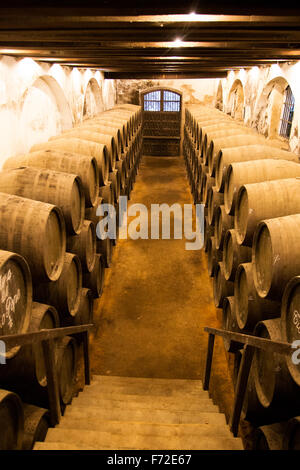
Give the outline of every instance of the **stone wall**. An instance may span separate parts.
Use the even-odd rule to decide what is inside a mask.
[[[28,58],[18,58],[7,56],[0,56],[0,168],[8,157],[21,153],[28,152],[33,144],[49,140],[51,136],[59,134],[62,130],[70,128],[83,120],[115,105],[116,100],[115,81],[111,80],[105,80],[101,72],[85,68],[78,68],[46,62],[38,62]]]

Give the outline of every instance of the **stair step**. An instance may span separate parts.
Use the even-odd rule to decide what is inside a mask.
[[[146,384],[147,383],[137,384],[125,384],[109,383],[108,381],[104,381],[96,380],[91,383],[91,385],[85,386],[84,390],[98,390],[104,393],[108,393],[132,395],[142,395],[151,396],[155,395],[166,396],[185,396],[188,394],[194,396],[201,396],[208,395],[208,392],[204,391],[198,384],[194,386],[188,385],[177,386],[152,383]]]
[[[151,450],[155,449],[164,450],[177,450],[181,449],[194,450],[241,450],[243,447],[240,439],[223,437],[201,437],[192,435],[186,436],[171,436],[173,437],[129,435],[131,434],[122,435],[105,432],[85,430],[83,433],[81,429],[70,429],[50,428],[47,433],[46,442],[59,442],[73,445],[74,441],[78,447],[84,447],[88,446],[99,450],[106,449],[128,449]]]
[[[127,385],[143,385],[152,386],[158,385],[169,386],[174,388],[183,387],[198,387],[202,390],[203,389],[202,380],[182,379],[153,378],[135,377],[128,377],[105,375],[93,375],[93,381],[99,381],[122,386]]]
[[[93,401],[91,406],[82,405],[75,400],[74,398],[72,406],[68,406],[64,414],[65,417],[79,417],[86,421],[90,417],[94,417],[100,420],[108,421],[156,423],[159,424],[179,424],[184,423],[188,424],[201,423],[206,423],[226,426],[225,416],[218,412],[205,411],[196,413],[193,411],[178,412],[166,410],[137,409],[129,410],[131,409],[114,408],[106,409],[102,407],[96,407]]]
[[[83,451],[86,450],[98,450],[94,448],[86,446],[82,447],[78,446],[74,444],[58,442],[42,442],[36,441],[33,450],[36,451],[58,451],[62,450],[66,451],[79,450]]]
[[[221,436],[229,438],[232,436],[227,426],[217,426],[214,424],[203,423],[193,424],[167,424],[145,423],[124,422],[114,421],[101,421],[95,417],[91,417],[83,419],[82,417],[69,416],[67,418],[63,417],[59,425],[59,429],[71,429],[92,430],[115,434],[130,435],[169,437],[178,436],[191,436],[208,437]]]
[[[204,400],[210,400],[208,392],[204,391],[200,391],[199,393],[189,394],[168,395],[164,394],[142,394],[126,393],[126,391],[123,393],[119,393],[114,390],[116,389],[104,390],[100,387],[86,386],[83,392],[85,396],[93,397],[98,396],[107,399],[123,401],[149,402],[153,403],[164,401],[171,403],[187,401],[187,396],[189,401],[194,403],[198,403]]]
[[[77,397],[72,400],[75,407],[78,404],[89,406],[93,401],[93,406],[101,407],[106,409],[110,409],[114,408],[130,410],[141,409],[158,410],[181,411],[213,411],[217,412],[218,408],[212,402],[209,398],[200,400],[189,400],[189,397],[180,400],[166,397],[158,398],[160,397],[150,397],[150,399],[138,397],[138,399],[132,398],[128,400],[120,399],[107,399],[99,394],[89,395],[89,393],[82,392]]]

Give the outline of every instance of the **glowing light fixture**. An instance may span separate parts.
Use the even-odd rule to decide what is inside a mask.
[[[176,38],[173,42],[173,46],[176,47],[182,47],[183,43],[182,39],[180,38]]]

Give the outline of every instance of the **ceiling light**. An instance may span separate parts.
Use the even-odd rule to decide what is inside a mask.
[[[173,46],[176,47],[182,47],[183,43],[183,42],[180,38],[176,38],[173,42]]]

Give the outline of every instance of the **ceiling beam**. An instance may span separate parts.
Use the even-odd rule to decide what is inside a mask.
[[[104,72],[105,79],[189,79],[212,78],[227,78],[227,72],[209,72],[209,71],[205,73],[203,72],[187,73],[183,72],[177,73],[161,73],[125,72]]]

